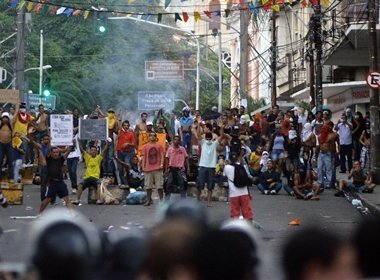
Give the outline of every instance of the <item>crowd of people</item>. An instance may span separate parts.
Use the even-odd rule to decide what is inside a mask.
[[[178,114],[157,110],[151,115],[145,112],[141,113],[139,120],[133,125],[130,120],[123,118],[123,112],[109,108],[105,114],[99,106],[89,115],[81,116],[78,109],[63,112],[73,115],[73,132],[75,136],[72,145],[65,147],[54,147],[50,146],[49,116],[42,103],[38,108],[38,112],[27,112],[25,104],[18,104],[13,110],[1,112],[0,139],[0,162],[8,168],[8,182],[20,182],[20,168],[38,162],[38,177],[41,184],[41,201],[48,197],[50,202],[57,196],[64,199],[69,193],[64,180],[67,175],[71,183],[71,193],[78,195],[73,204],[80,204],[83,190],[92,186],[99,190],[101,178],[110,178],[122,188],[144,189],[147,193],[146,207],[153,203],[152,194],[156,188],[160,199],[169,198],[171,193],[181,193],[182,197],[186,196],[188,181],[195,180],[197,189],[196,198],[200,199],[203,188],[207,186],[207,205],[211,207],[212,193],[216,184],[228,187],[230,197],[250,196],[247,190],[238,190],[233,183],[233,176],[226,174],[225,167],[232,164],[243,164],[253,183],[261,193],[275,195],[283,189],[290,195],[298,199],[319,200],[324,189],[337,189],[336,196],[344,196],[347,191],[372,193],[375,187],[371,180],[370,151],[370,117],[368,112],[364,115],[360,112],[352,113],[350,107],[343,111],[339,120],[333,124],[330,110],[318,111],[314,114],[301,107],[282,112],[276,104],[267,112],[248,113],[243,105],[238,108],[227,108],[223,114],[210,110],[206,113],[186,107]],[[79,134],[79,120],[84,117],[92,119],[107,118],[109,140],[81,140]],[[82,181],[77,179],[78,163],[81,159],[85,161],[86,171]],[[335,179],[337,166],[340,173],[348,173],[348,181]],[[104,202],[98,191],[97,204]],[[47,206],[46,200],[41,207],[41,211]]]

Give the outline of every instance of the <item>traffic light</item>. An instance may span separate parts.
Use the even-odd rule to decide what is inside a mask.
[[[97,11],[95,17],[95,33],[99,35],[103,35],[107,33],[108,27],[108,16],[106,12],[101,12]]]
[[[42,95],[46,97],[50,96],[51,94],[51,80],[48,76],[47,78],[45,78],[43,85],[42,91]]]

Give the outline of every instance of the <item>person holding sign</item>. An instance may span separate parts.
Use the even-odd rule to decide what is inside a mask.
[[[104,204],[100,196],[100,191],[101,183],[100,178],[101,166],[104,156],[107,152],[110,142],[112,142],[112,139],[108,138],[105,146],[101,153],[102,154],[98,154],[97,147],[92,145],[90,148],[90,152],[88,153],[85,151],[80,143],[80,141],[78,138],[79,146],[80,150],[82,154],[87,168],[82,182],[78,186],[77,195],[77,199],[73,203],[74,205],[78,205],[81,203],[80,199],[83,191],[90,186],[96,186],[97,190],[97,204]]]
[[[165,156],[164,150],[161,144],[156,143],[157,139],[156,133],[152,131],[149,134],[149,143],[143,146],[142,153],[142,167],[145,174],[145,188],[147,192],[147,201],[143,206],[150,206],[152,203],[153,205],[152,194],[154,186],[157,188],[159,196],[160,201],[164,200],[163,199],[163,174],[164,154]]]

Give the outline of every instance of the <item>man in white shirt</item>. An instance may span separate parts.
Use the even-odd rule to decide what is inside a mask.
[[[339,141],[340,147],[339,151],[340,155],[340,164],[341,168],[340,173],[344,173],[347,171],[346,168],[346,159],[347,161],[348,171],[352,170],[353,165],[352,158],[352,130],[353,128],[351,123],[347,121],[347,117],[344,113],[341,118],[338,122],[335,127],[335,129],[339,135]]]
[[[230,218],[239,218],[241,214],[245,220],[253,220],[253,213],[251,203],[251,197],[248,190],[248,187],[238,188],[234,185],[235,169],[234,164],[240,164],[238,155],[235,153],[231,153],[230,157],[231,165],[229,164],[224,167],[223,175],[227,177],[228,181],[230,202]]]

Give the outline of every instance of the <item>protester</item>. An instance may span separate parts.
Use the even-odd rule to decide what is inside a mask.
[[[147,201],[143,206],[149,206],[153,204],[152,194],[155,187],[157,189],[160,201],[164,200],[163,199],[163,178],[164,158],[165,154],[164,149],[161,145],[157,143],[157,137],[155,132],[149,132],[149,142],[143,146],[142,151],[142,157],[141,161],[143,170],[145,175],[145,189],[147,193]]]

